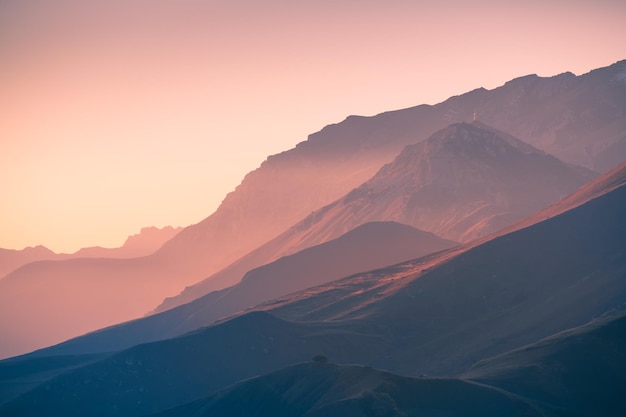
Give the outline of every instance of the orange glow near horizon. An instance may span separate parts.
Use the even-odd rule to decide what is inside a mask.
[[[338,122],[350,114],[369,115],[424,103],[432,104],[481,86],[492,89],[512,78],[530,73],[548,76],[568,71],[579,74],[626,58],[626,3],[612,0],[597,1],[511,2],[479,1],[468,4],[459,0],[431,3],[396,0],[389,2],[279,2],[170,0],[85,2],[77,1],[8,0],[0,6],[0,187],[3,195],[0,207],[0,248],[20,248],[42,244],[57,252],[72,252],[84,246],[120,246],[128,236],[145,226],[186,226],[206,218],[238,183],[269,155],[288,149],[325,125]]]

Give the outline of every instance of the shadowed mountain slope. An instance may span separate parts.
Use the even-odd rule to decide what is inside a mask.
[[[413,416],[462,416],[466,417],[513,416],[539,416],[543,415],[527,404],[511,395],[493,388],[458,379],[420,379],[404,377],[367,367],[357,366],[344,366],[325,363],[306,363],[287,368],[274,373],[246,381],[206,399],[157,415],[161,417],[204,417],[220,415],[236,417],[241,416],[311,417],[375,416],[404,417]]]
[[[203,398],[240,380],[274,371],[321,354],[341,363],[358,363],[375,366],[406,375],[460,375],[476,362],[527,345],[564,330],[581,325],[608,312],[626,310],[626,221],[622,213],[626,200],[626,187],[621,186],[555,217],[473,247],[456,249],[396,266],[357,275],[279,299],[262,307],[271,312],[255,311],[177,338],[138,346],[49,380],[0,409],[3,414],[40,415],[45,412],[66,415],[112,415],[135,416],[157,412]]]
[[[587,325],[562,332],[539,342],[477,363],[463,376],[479,382],[491,385],[542,404],[548,404],[563,415],[586,415],[621,416],[626,415],[626,405],[623,400],[623,394],[626,390],[626,315],[622,312],[615,317],[599,319]]]
[[[240,283],[232,287],[214,292],[175,309],[91,333],[34,353],[28,356],[71,354],[116,351],[142,343],[174,337],[210,324],[216,320],[274,298],[357,273],[397,263],[449,248],[457,244],[405,225],[391,222],[378,222],[363,225],[336,239],[283,258],[248,272]]]
[[[0,405],[5,403],[34,388],[42,383],[70,370],[98,360],[103,358],[107,355],[101,354],[94,354],[90,355],[60,355],[50,358],[16,358],[0,361]]]
[[[67,312],[44,324],[46,331],[36,340],[30,335],[19,341],[20,334],[11,335],[17,354],[107,325],[137,317],[153,308],[164,298],[219,271],[260,245],[275,237],[313,211],[335,200],[367,180],[385,163],[391,160],[405,145],[420,142],[436,131],[452,123],[470,120],[476,112],[479,120],[527,140],[569,162],[585,163],[589,167],[606,166],[624,160],[625,113],[623,72],[626,60],[579,77],[569,74],[546,78],[534,76],[519,78],[493,90],[478,89],[434,106],[423,105],[370,117],[349,117],[341,123],[324,128],[291,150],[271,157],[256,170],[247,175],[237,189],[226,197],[216,212],[197,224],[188,227],[151,256],[137,262],[47,263],[28,270],[29,283],[59,281],[58,287],[75,285],[63,280],[85,275],[101,282],[126,283],[114,288],[81,288],[85,302],[83,306],[73,305],[58,299],[57,306],[68,305]],[[95,290],[100,290],[99,298],[118,306],[113,314],[90,308],[97,300],[87,300]],[[27,291],[22,304],[34,304],[36,298]],[[145,276],[154,277],[146,291],[135,291],[146,286]],[[62,329],[55,329],[56,323],[64,323]],[[353,225],[338,232],[337,236],[353,227]],[[78,324],[72,317],[82,317]],[[607,160],[598,165],[599,157]],[[129,293],[136,295],[130,301]]]
[[[569,416],[596,415],[620,417],[626,414],[626,407],[622,398],[626,388],[626,317],[623,313],[615,318],[600,320],[588,325],[568,330],[534,344],[480,362],[460,379],[407,378],[370,368],[358,366],[344,366],[315,362],[293,366],[267,375],[247,380],[205,399],[159,414],[158,417],[200,417],[218,415],[241,416],[366,416],[375,415],[398,416]]]

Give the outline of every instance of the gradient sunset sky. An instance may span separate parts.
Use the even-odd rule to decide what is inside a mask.
[[[71,252],[86,246],[117,246],[144,226],[187,226],[210,215],[228,192],[269,155],[288,149],[325,125],[339,122],[350,114],[369,115],[424,103],[433,104],[481,86],[492,89],[515,77],[533,73],[549,76],[568,71],[581,74],[626,58],[626,2],[622,0],[433,1],[405,0],[228,1],[152,0],[2,0],[0,12],[0,247],[17,249],[42,244],[57,252]]]

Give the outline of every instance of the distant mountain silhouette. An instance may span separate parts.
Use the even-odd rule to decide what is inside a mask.
[[[269,240],[276,237],[311,213],[334,201],[369,179],[386,163],[392,160],[404,146],[419,142],[452,123],[471,121],[476,114],[478,120],[530,142],[564,160],[603,170],[626,159],[624,132],[626,124],[623,75],[626,60],[580,76],[567,74],[546,78],[534,76],[522,77],[492,90],[478,89],[433,106],[424,105],[367,117],[350,116],[343,122],[325,127],[291,150],[270,157],[256,170],[248,174],[237,188],[226,197],[216,212],[197,224],[187,227],[154,254],[142,259],[81,262],[49,262],[29,268],[27,272],[30,289],[23,292],[24,305],[35,302],[37,295],[28,293],[32,290],[51,298],[53,288],[72,288],[72,294],[81,294],[82,300],[63,298],[69,293],[66,289],[53,305],[63,307],[68,314],[57,314],[47,323],[25,321],[25,327],[32,326],[28,332],[10,335],[17,353],[54,343],[90,330],[138,317],[154,308],[165,298],[220,271]],[[242,275],[235,275],[221,281],[222,288],[234,284]],[[52,311],[51,301],[33,313],[43,316]],[[331,239],[350,229],[352,225],[324,238]],[[324,235],[318,235],[308,245],[320,243]],[[257,266],[278,258],[267,258]],[[97,301],[88,295],[98,292]],[[293,253],[305,246],[299,246],[288,253]],[[103,308],[108,304],[117,308]]]
[[[591,171],[564,163],[511,136],[478,122],[454,124],[437,132],[425,141],[406,147],[393,162],[383,167],[373,178],[335,202],[315,212],[285,232],[221,271],[186,289],[178,296],[166,300],[156,311],[161,311],[188,302],[212,291],[238,282],[247,271],[283,255],[336,237],[345,231],[371,221],[394,221],[414,226],[451,240],[466,241],[492,233],[547,206],[572,192],[595,176]]]
[[[479,245],[473,244],[387,268],[356,275],[276,299],[249,312],[177,338],[136,346],[46,381],[1,408],[2,415],[105,415],[136,416],[154,413],[205,398],[240,380],[272,372],[322,354],[337,363],[360,363],[407,375],[461,376],[477,362],[517,349],[607,314],[623,314],[626,297],[626,220],[623,215],[626,193],[624,182],[625,168],[611,172],[594,184],[611,184],[608,192],[595,191],[596,197],[583,203],[579,197],[570,197],[573,208],[525,228],[489,240]],[[583,371],[603,378],[612,376],[598,368],[596,373],[565,350],[564,362],[544,362],[557,384],[536,387],[533,394],[544,388],[551,401],[540,405],[572,416],[571,409],[559,410],[560,405],[569,406],[572,394],[555,398],[560,382],[569,380],[568,370],[555,365],[578,363]],[[512,384],[497,362],[472,368],[471,375],[493,384],[500,383],[522,402],[535,401],[524,397],[523,386],[534,378],[532,369],[524,369],[529,357],[521,351],[520,385]],[[599,343],[616,361],[623,357],[621,347],[611,351],[611,344]],[[612,340],[624,340],[620,329]],[[19,358],[0,363],[16,365]],[[513,370],[516,361],[504,363]],[[604,356],[595,363],[613,359]],[[576,349],[576,337],[569,346]]]
[[[57,255],[52,251],[46,247],[39,245],[41,246],[29,247],[21,250],[3,249],[0,248],[0,279],[21,266],[28,263],[41,260],[53,259]]]
[[[95,258],[128,258],[144,256],[151,254],[183,229],[180,227],[174,228],[169,225],[161,229],[154,227],[146,227],[141,229],[140,233],[128,237],[124,244],[118,248],[111,248],[93,247],[83,248],[71,254],[57,254],[43,246],[30,247],[20,250],[12,250],[0,248],[0,279],[20,267],[29,263],[44,260],[61,260],[86,257]]]
[[[405,225],[392,222],[376,222],[365,224],[333,240],[310,248],[249,271],[240,283],[226,289],[214,292],[175,309],[91,333],[34,353],[28,356],[70,355],[116,351],[138,344],[177,336],[208,325],[219,319],[269,300],[357,273],[416,258],[455,246],[455,242],[448,241]]]
[[[80,257],[113,258],[129,258],[146,256],[151,254],[160,248],[165,243],[177,235],[184,228],[180,227],[173,228],[170,225],[160,229],[156,227],[148,227],[142,228],[138,234],[132,235],[127,238],[122,247],[118,248],[108,248],[94,247],[84,248],[71,255],[71,258]]]

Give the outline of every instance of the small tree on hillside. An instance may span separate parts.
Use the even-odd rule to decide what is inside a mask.
[[[317,355],[312,358],[313,363],[314,362],[319,363],[328,363],[328,359],[326,356],[322,355]]]

